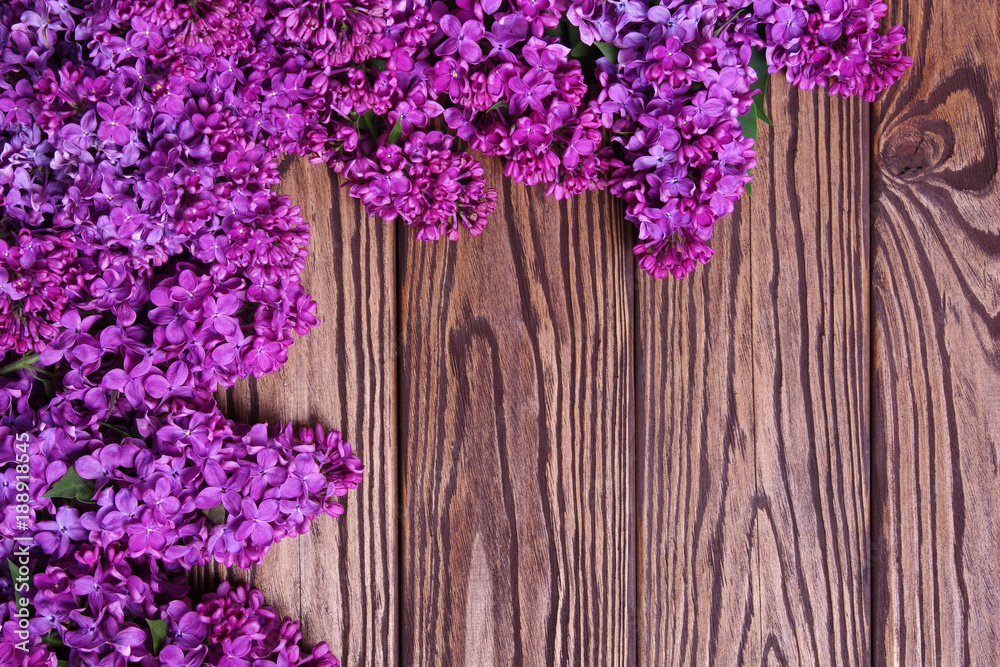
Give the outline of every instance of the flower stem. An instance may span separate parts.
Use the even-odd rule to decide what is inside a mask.
[[[29,367],[38,361],[40,357],[38,353],[22,356],[20,359],[0,368],[0,375],[5,375],[12,372]]]

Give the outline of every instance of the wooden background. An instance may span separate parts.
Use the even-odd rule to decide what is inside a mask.
[[[195,576],[205,586],[222,576],[255,582],[279,610],[301,620],[306,642],[328,641],[346,665],[1000,665],[1000,198],[997,104],[1000,94],[1000,0],[895,1],[889,18],[906,25],[914,68],[874,105],[775,83],[767,98],[776,131],[762,126],[753,197],[716,226],[713,261],[684,280],[652,280],[636,268],[630,252],[634,237],[618,203],[602,192],[560,203],[502,178],[497,163],[487,163],[490,184],[500,192],[500,206],[481,238],[437,243],[416,242],[407,229],[368,219],[327,170],[297,159],[286,164],[284,185],[314,227],[307,284],[319,304],[322,326],[297,344],[281,372],[228,391],[225,409],[247,420],[321,421],[344,432],[367,464],[365,482],[347,498],[345,517],[318,521],[309,535],[283,542],[252,572],[209,570]]]

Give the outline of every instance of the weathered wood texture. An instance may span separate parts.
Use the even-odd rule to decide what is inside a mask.
[[[403,483],[401,662],[405,665],[624,665],[634,664],[632,317],[632,264],[620,211],[606,194],[585,196],[567,203],[545,198],[541,187],[527,189],[503,178],[496,161],[488,161],[488,180],[501,193],[498,209],[482,236],[453,243],[423,243],[402,235],[401,297],[400,440]]]
[[[654,281],[640,274],[636,310],[636,394],[640,665],[870,665],[868,539],[868,106],[858,101],[830,97],[824,91],[803,93],[777,81],[770,92],[770,111],[778,130],[761,131],[753,199],[717,226],[715,260],[684,281]]]
[[[366,468],[362,484],[344,498],[345,514],[339,518],[323,517],[313,523],[310,534],[282,541],[249,573],[215,567],[200,574],[204,587],[227,575],[233,581],[250,580],[265,593],[268,603],[301,622],[305,644],[326,641],[346,665],[396,665],[398,617],[396,484],[395,275],[395,226],[367,218],[359,202],[339,189],[336,174],[300,158],[286,160],[280,192],[291,195],[313,232],[303,284],[317,302],[321,325],[291,346],[288,361],[276,374],[241,382],[226,392],[222,402],[226,414],[244,421],[319,423],[340,430],[361,458]]]
[[[1000,194],[997,103],[1000,98],[1000,4],[997,0],[940,2],[897,3],[892,17],[907,24],[914,67],[905,80],[877,103],[874,143],[873,340],[873,609],[875,665],[974,666],[1000,664],[1000,381]]]

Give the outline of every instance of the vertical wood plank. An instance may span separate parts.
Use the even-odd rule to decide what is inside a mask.
[[[563,203],[544,197],[542,187],[527,189],[503,177],[497,161],[486,162],[488,180],[502,194],[498,209],[481,237],[434,243],[417,242],[401,229],[402,280],[400,326],[403,334],[400,383],[403,523],[401,662],[407,665],[628,665],[634,663],[632,312],[632,263],[619,210],[606,194],[588,195]]]
[[[830,96],[824,89],[804,93],[782,82],[774,86],[770,101],[775,130],[764,135],[752,219],[754,394],[757,484],[755,527],[759,564],[762,664],[870,666],[869,379],[869,106],[861,100]]]
[[[1000,97],[1000,2],[961,0],[944,4],[926,0],[894,4],[891,19],[906,24],[914,65],[902,85],[890,90],[876,107],[873,290],[874,318],[873,525],[875,665],[967,666],[1000,664],[1000,572],[995,565],[1000,549],[1000,230],[997,101]]]
[[[760,631],[756,597],[757,557],[753,542],[753,519],[755,492],[751,304],[750,209],[743,200],[734,214],[717,225],[712,245],[717,253],[709,264],[680,281],[671,278],[656,280],[637,270],[636,313],[636,400],[638,635],[639,664],[645,666],[760,665]]]
[[[362,484],[344,498],[345,514],[338,518],[320,517],[306,535],[281,541],[250,573],[233,568],[229,573],[216,566],[199,576],[211,583],[221,577],[251,582],[264,592],[268,604],[300,621],[306,645],[327,641],[344,664],[397,665],[397,577],[395,325],[395,233],[393,225],[367,218],[359,202],[339,189],[337,176],[322,165],[311,165],[305,158],[288,158],[279,192],[291,195],[313,232],[303,284],[317,302],[321,324],[291,346],[287,363],[275,374],[241,382],[224,394],[223,407],[228,414],[244,421],[282,421],[308,425],[318,422],[341,431],[366,465]]]
[[[801,93],[776,80],[769,99],[776,130],[762,128],[753,197],[717,228],[713,263],[678,284],[656,283],[641,276],[637,305],[637,446],[639,473],[640,644],[643,665],[868,665],[870,660],[868,462],[868,106],[858,101],[828,97],[825,92]]]

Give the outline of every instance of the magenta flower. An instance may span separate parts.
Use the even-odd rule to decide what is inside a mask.
[[[236,531],[235,538],[243,542],[249,537],[252,543],[257,546],[269,545],[275,539],[271,523],[275,521],[279,514],[279,506],[277,501],[273,499],[268,499],[261,502],[259,506],[250,499],[244,499],[242,505],[242,515],[243,521]]]
[[[78,511],[68,506],[62,506],[56,511],[55,521],[46,521],[40,522],[35,526],[36,532],[35,538],[39,545],[45,553],[61,556],[68,552],[72,541],[82,540],[86,535],[86,531],[80,524]]]
[[[134,116],[134,110],[130,107],[125,105],[114,107],[104,102],[97,102],[97,113],[103,120],[97,128],[97,137],[103,141],[112,141],[123,146],[130,143],[132,136],[129,126]]]
[[[547,109],[547,103],[546,99],[555,89],[551,75],[547,73],[541,73],[537,70],[531,70],[523,76],[512,77],[507,83],[510,92],[509,101],[511,114],[520,115],[528,108],[541,113],[545,113]]]
[[[470,19],[462,23],[452,14],[445,14],[440,21],[440,26],[442,30],[448,37],[436,47],[435,54],[442,56],[452,55],[457,52],[462,59],[471,64],[475,64],[481,61],[483,54],[478,41],[484,38],[485,32],[482,22],[475,19]]]
[[[127,532],[130,536],[128,540],[128,547],[131,552],[139,554],[148,553],[154,555],[159,555],[167,544],[167,532],[162,524],[156,520],[152,511],[147,508],[141,514],[140,521],[130,524],[127,528]]]
[[[773,40],[780,42],[787,42],[799,38],[803,33],[803,27],[807,24],[808,16],[804,10],[788,6],[779,6],[773,15],[773,23],[771,26],[770,35]]]

